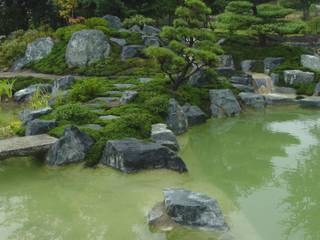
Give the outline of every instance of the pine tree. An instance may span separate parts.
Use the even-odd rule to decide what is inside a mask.
[[[189,79],[188,78],[202,69],[215,65],[218,59],[216,54],[221,53],[220,49],[215,43],[215,37],[212,30],[208,28],[208,17],[211,11],[202,0],[185,0],[184,5],[176,9],[175,14],[176,18],[172,27],[168,26],[164,27],[160,35],[161,39],[167,44],[163,47],[149,47],[146,51],[147,55],[157,60],[160,65],[162,71],[168,76],[171,81],[171,86],[173,90],[175,90]]]

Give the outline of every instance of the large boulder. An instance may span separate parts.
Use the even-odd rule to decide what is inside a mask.
[[[77,127],[71,126],[65,129],[63,135],[49,150],[46,159],[46,164],[53,166],[59,166],[74,163],[80,162],[84,160],[87,152],[94,143],[94,140],[90,136],[85,133],[80,131]]]
[[[167,112],[168,114],[168,118],[167,116],[166,122],[169,128],[177,135],[182,134],[186,132],[188,128],[188,120],[186,115],[183,110],[183,109],[175,99],[171,99],[170,98]]]
[[[196,125],[202,124],[206,122],[206,114],[197,106],[186,103],[183,107],[183,110],[186,116],[187,116],[188,122],[189,127]]]
[[[215,89],[209,91],[209,95],[211,103],[211,109],[212,117],[235,116],[241,113],[241,108],[237,100],[234,95],[230,89]]]
[[[151,135],[151,139],[155,142],[162,145],[167,147],[173,150],[174,151],[178,151],[179,149],[179,145],[175,135],[174,134],[168,127],[166,124],[158,123],[160,124],[156,124],[152,125]]]
[[[39,91],[42,93],[51,93],[52,89],[52,86],[49,84],[33,84],[35,85],[30,85],[30,86],[24,89],[22,89],[18,91],[14,94],[14,100],[17,102],[24,102],[29,101],[32,96],[38,91]]]
[[[107,20],[108,24],[108,27],[116,29],[118,29],[122,28],[123,25],[120,18],[116,16],[110,15],[106,15],[102,17],[104,18],[103,19]]]
[[[239,97],[244,104],[248,106],[256,109],[260,109],[264,108],[266,103],[265,104],[265,99],[263,95],[254,93],[247,93],[243,92],[239,94]]]
[[[17,71],[21,69],[26,65],[32,62],[40,60],[50,54],[54,45],[52,38],[48,37],[46,38],[40,38],[31,43],[28,44],[24,57],[23,57],[19,59],[13,64],[12,69],[13,71]]]
[[[318,71],[320,70],[320,56],[312,55],[302,55],[301,58],[301,63],[303,67]]]
[[[183,225],[195,227],[202,227],[211,229],[216,230],[227,231],[229,228],[224,218],[223,214],[217,201],[204,194],[190,191],[183,189],[166,189],[163,191],[164,195],[164,202],[166,213],[177,223]]]
[[[73,76],[65,76],[60,78],[59,78],[53,81],[52,92],[53,95],[55,95],[59,93],[61,91],[65,91],[71,88],[75,81],[75,77]]]
[[[304,72],[300,70],[288,70],[284,71],[284,79],[285,83],[289,85],[306,84],[312,83],[315,79],[315,74],[311,72]]]
[[[70,66],[75,67],[79,67],[89,65],[95,61],[103,59],[108,56],[111,50],[110,44],[108,42],[107,38],[103,32],[99,30],[80,30],[82,31],[74,32],[68,44],[65,55],[66,61]]]
[[[27,136],[44,134],[50,131],[50,129],[54,128],[58,125],[57,124],[56,120],[46,120],[34,119],[36,120],[29,121],[26,126],[25,136],[26,135]]]
[[[285,59],[282,57],[269,57],[264,59],[264,71],[266,74],[270,74],[274,68],[275,68],[280,65],[280,64],[284,62]]]
[[[106,143],[101,161],[102,164],[112,167],[126,173],[130,173],[145,169],[155,169],[164,168],[174,170],[179,172],[183,172],[187,171],[185,164],[180,157],[177,156],[175,152],[164,146],[160,144],[156,143],[148,142],[136,139],[128,139],[124,140],[113,140]]]
[[[142,45],[127,45],[122,48],[121,59],[123,61],[129,58],[141,57],[142,55],[141,50],[145,47]]]
[[[44,115],[46,115],[52,112],[54,110],[50,107],[45,107],[47,108],[43,108],[35,110],[25,109],[20,113],[19,117],[23,124],[27,124],[26,123],[40,117]]]

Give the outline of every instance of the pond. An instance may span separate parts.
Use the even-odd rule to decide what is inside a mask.
[[[320,187],[318,183],[320,179],[320,112],[287,107],[270,109],[259,112],[247,112],[236,118],[211,120],[206,124],[192,129],[179,139],[182,146],[181,154],[189,169],[189,173],[183,174],[165,170],[145,171],[137,174],[127,175],[108,168],[85,169],[78,165],[56,169],[50,168],[38,161],[26,158],[9,159],[0,163],[0,239],[99,239],[122,240],[213,240],[218,239],[213,232],[199,232],[195,230],[182,228],[166,234],[149,230],[145,216],[155,203],[163,199],[161,189],[168,187],[181,187],[205,193],[215,198],[219,201],[231,230],[231,234],[238,240],[283,240],[320,239]]]

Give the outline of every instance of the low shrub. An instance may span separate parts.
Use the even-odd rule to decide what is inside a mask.
[[[55,111],[55,116],[58,122],[59,121],[69,121],[73,123],[83,124],[85,123],[89,123],[95,120],[96,117],[97,116],[88,109],[83,107],[79,104],[68,104],[58,107]]]
[[[72,101],[78,101],[85,102],[99,96],[104,95],[105,95],[106,91],[105,85],[104,84],[101,79],[95,78],[87,78],[89,79],[82,80],[77,82],[72,88],[70,92],[70,97]]]
[[[63,27],[57,29],[54,35],[55,35],[56,38],[61,40],[65,42],[68,42],[72,36],[73,33],[81,30],[88,29],[88,27],[86,25],[82,24],[74,24],[76,25],[71,25]]]
[[[99,26],[106,27],[106,28],[108,27],[108,23],[107,20],[106,20],[102,18],[95,17],[91,18],[85,20],[85,25],[91,29],[92,29]]]
[[[145,17],[142,15],[136,15],[129,17],[124,20],[123,23],[126,27],[132,27],[133,25],[137,25],[141,27],[142,27],[146,24],[154,24],[155,22],[155,20],[151,18]]]
[[[33,84],[44,83],[49,83],[49,84],[53,81],[50,79],[45,79],[33,77],[21,77],[23,76],[19,77],[12,78],[12,81],[14,81],[13,90],[15,92],[28,87],[29,86]]]

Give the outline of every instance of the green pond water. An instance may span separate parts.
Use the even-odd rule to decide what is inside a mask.
[[[12,159],[0,162],[0,239],[72,239],[145,240],[218,240],[216,233],[197,231],[193,229],[179,228],[169,233],[154,232],[149,230],[146,219],[147,213],[155,203],[163,199],[161,189],[168,187],[181,187],[205,193],[216,198],[219,202],[231,229],[230,235],[239,240],[315,240],[320,239],[320,112],[287,107],[271,109],[260,112],[247,112],[236,118],[215,120],[210,120],[207,124],[193,128],[179,139],[182,146],[181,154],[189,169],[188,174],[181,174],[171,171],[163,170],[145,171],[137,174],[127,175],[108,168],[85,169],[78,165],[55,169],[50,168],[38,161],[26,158]]]

